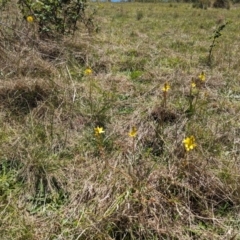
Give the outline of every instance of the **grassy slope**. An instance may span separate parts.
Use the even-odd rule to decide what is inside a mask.
[[[223,10],[210,9],[206,10],[195,9],[185,4],[104,4],[93,4],[98,10],[96,16],[99,32],[94,34],[78,33],[74,38],[68,39],[60,46],[46,43],[39,44],[37,51],[29,46],[23,34],[19,38],[21,49],[1,46],[2,55],[1,68],[1,117],[0,142],[1,146],[0,185],[0,234],[3,239],[229,239],[240,231],[239,214],[239,193],[240,134],[239,115],[240,106],[239,63],[240,56],[239,45],[239,9]],[[193,93],[194,102],[197,98],[195,112],[189,116],[189,91],[192,78],[196,78],[204,70],[207,81]],[[208,51],[215,29],[229,19],[232,23],[226,26],[213,51],[212,67],[207,66]],[[182,140],[191,135],[195,137],[197,145],[191,152],[185,152]],[[167,95],[166,107],[162,107],[163,98],[162,87],[166,81],[172,86]],[[104,127],[105,133],[96,138],[93,131],[96,126]],[[133,125],[138,129],[137,137],[133,139],[127,135]],[[93,74],[89,76],[82,75],[87,65],[93,69]]]

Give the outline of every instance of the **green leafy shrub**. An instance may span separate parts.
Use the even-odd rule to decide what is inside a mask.
[[[216,8],[223,8],[230,9],[230,1],[228,0],[215,0],[213,4],[213,7]]]
[[[57,34],[72,34],[76,31],[77,27],[77,22],[79,21],[83,22],[88,29],[89,29],[93,26],[92,19],[85,16],[86,0],[44,0],[40,1],[32,0],[19,0],[18,4],[22,14],[27,21],[31,23],[36,22],[38,26],[38,31],[43,38],[56,37]]]

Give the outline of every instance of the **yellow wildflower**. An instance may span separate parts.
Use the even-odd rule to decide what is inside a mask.
[[[204,82],[205,82],[206,79],[205,74],[203,71],[199,76],[198,76],[201,81]]]
[[[84,75],[88,76],[86,75],[91,75],[92,73],[92,69],[91,68],[87,68],[84,72]]]
[[[195,82],[191,82],[191,88],[196,88],[196,83]]]
[[[163,92],[168,92],[170,88],[170,85],[167,83],[165,83],[163,88],[162,89]]]
[[[135,138],[137,134],[137,129],[134,125],[131,130],[128,134],[130,137]]]
[[[27,19],[28,22],[31,23],[35,20],[34,19],[32,16],[28,16]]]
[[[194,136],[190,136],[190,137],[185,138],[183,141],[186,151],[189,151],[194,149],[197,145],[195,142],[195,140]]]
[[[95,129],[94,127],[95,135],[96,136],[98,136],[106,131],[103,130],[103,127],[96,127]]]

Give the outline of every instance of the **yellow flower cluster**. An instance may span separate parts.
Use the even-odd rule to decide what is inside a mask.
[[[192,150],[197,146],[196,141],[194,136],[192,135],[193,136],[186,137],[182,142],[184,145],[186,151],[188,152]],[[132,138],[134,138],[137,136],[138,132],[137,128],[134,125],[128,133],[128,136]],[[103,128],[98,126],[99,127],[94,128],[95,136],[98,137],[105,132]],[[171,88],[169,84],[166,82],[162,88],[162,91],[166,94],[170,89]],[[202,82],[204,82],[206,79],[205,73],[203,71],[198,77],[198,79]],[[90,75],[92,74],[92,70],[89,68],[87,68],[84,72],[85,75]],[[191,84],[191,89],[195,89],[197,86],[197,85],[193,78]]]
[[[130,137],[135,138],[137,134],[137,129],[134,125],[131,130],[128,134]]]
[[[99,136],[106,131],[103,130],[103,127],[96,127],[95,129],[94,127],[95,136]]]
[[[205,73],[203,72],[197,77],[203,82],[205,82],[206,78]]]
[[[85,74],[87,76],[92,74],[92,69],[91,68],[87,68],[84,72],[84,76]]]
[[[32,16],[28,16],[27,18],[27,22],[31,23],[35,20],[34,19]]]
[[[187,152],[188,151],[193,150],[197,145],[195,141],[195,137],[194,136],[190,136],[190,137],[185,138],[183,141],[184,146]],[[137,136],[138,132],[136,127],[134,126],[133,126],[128,134],[129,136],[130,137],[135,138]],[[104,127],[96,127],[95,129],[94,127],[95,136],[99,137],[101,134],[105,132],[103,128]]]
[[[206,80],[206,76],[204,72],[201,72],[201,74],[199,74],[197,78],[192,78],[191,84],[191,88],[195,88],[200,87],[203,85]]]
[[[191,83],[191,88],[196,88],[196,84],[193,80]]]
[[[170,85],[167,83],[165,83],[162,89],[163,92],[168,92],[170,89]]]
[[[183,141],[186,151],[189,151],[194,149],[197,145],[195,142],[195,140],[194,136],[190,136],[190,137],[185,138]]]

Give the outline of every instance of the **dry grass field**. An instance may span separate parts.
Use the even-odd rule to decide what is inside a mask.
[[[165,3],[90,3],[90,9],[96,9],[94,16],[94,32],[88,32],[81,24],[74,36],[65,36],[63,40],[42,41],[36,37],[36,24],[19,19],[17,8],[10,2],[0,16],[0,190],[0,235],[2,240],[123,240],[174,240],[202,239],[209,240],[240,240],[240,65],[240,9],[233,5],[230,10],[209,8],[205,10],[193,8],[191,4]],[[214,38],[222,25],[219,36]]]

